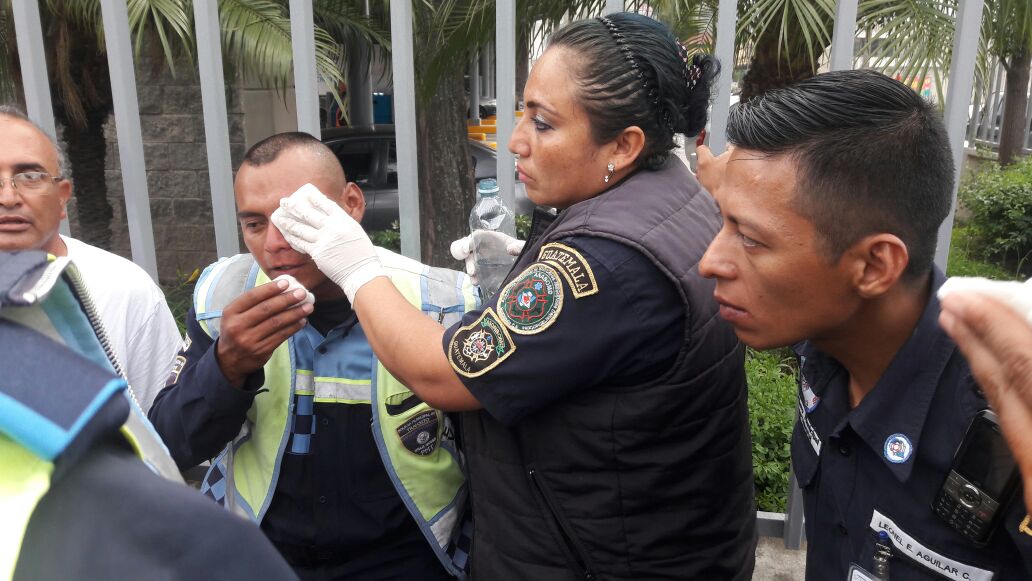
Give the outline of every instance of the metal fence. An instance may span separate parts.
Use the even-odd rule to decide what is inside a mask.
[[[101,0],[125,200],[133,260],[157,279],[157,270],[142,141],[132,44],[129,32],[126,0]],[[216,0],[194,0],[194,7],[213,215],[218,255],[227,256],[239,252],[233,195],[227,118]],[[944,114],[958,172],[962,166],[965,141],[991,144],[997,135],[1001,75],[998,70],[980,90],[973,106],[971,100],[983,0],[959,0],[953,54]],[[419,204],[416,153],[412,0],[391,0],[391,25],[402,253],[419,259]],[[516,0],[496,0],[496,44],[487,51],[494,56],[495,72],[484,76],[494,84],[483,93],[497,97],[498,172],[501,190],[512,208],[514,191],[513,155],[505,148],[514,127],[516,50],[515,43]],[[28,115],[45,129],[54,132],[54,120],[44,57],[38,0],[13,0],[12,4]],[[314,45],[312,0],[290,0],[298,129],[320,136],[319,107]],[[803,537],[801,495],[792,476],[787,514],[757,513],[761,534],[785,537],[786,547],[799,548]],[[830,63],[832,70],[852,68],[858,0],[838,0]],[[734,62],[737,0],[719,0],[714,53],[723,63]],[[731,81],[730,74],[719,77],[711,118],[710,147],[718,155],[726,149],[725,130],[730,105]],[[936,263],[945,268],[954,216],[952,211],[940,229]],[[605,13],[624,10],[624,0],[606,0]],[[969,109],[979,113],[978,123],[968,124]],[[1032,102],[1026,122],[1032,115]]]
[[[974,96],[969,114],[970,120],[967,125],[966,140],[967,147],[996,149],[999,145],[1002,116],[1005,100],[1005,70],[1002,64],[997,63],[984,77],[977,80]],[[1007,120],[1011,123],[1021,123],[1025,130],[1025,136],[1023,148],[1026,153],[1032,153],[1032,99],[1030,99],[1023,120]],[[1026,86],[1026,91],[1032,96],[1032,88]]]

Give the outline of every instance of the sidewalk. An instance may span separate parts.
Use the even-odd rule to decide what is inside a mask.
[[[760,537],[756,552],[756,565],[752,581],[803,581],[805,568],[805,541],[800,550],[793,550],[785,549],[783,539],[775,537]]]

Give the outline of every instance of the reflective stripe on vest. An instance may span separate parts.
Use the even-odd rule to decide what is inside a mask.
[[[313,395],[315,402],[322,403],[370,404],[371,400],[371,380],[353,379],[329,377],[314,377],[311,370],[298,369],[295,373],[295,395]]]
[[[3,523],[0,527],[0,579],[9,579],[13,577],[25,532],[32,515],[39,501],[49,489],[51,476],[54,467],[52,463],[42,458],[0,433],[0,506],[0,512],[3,516]]]
[[[202,485],[201,491],[232,509],[260,522],[270,504],[284,448],[289,437],[294,396],[312,396],[317,403],[368,404],[376,400],[372,408],[374,438],[394,487],[446,568],[458,574],[446,552],[465,501],[466,488],[454,443],[454,433],[445,415],[420,402],[413,406],[400,406],[394,417],[387,412],[387,405],[397,405],[414,396],[372,356],[372,379],[315,376],[314,371],[304,368],[312,359],[295,353],[297,346],[309,344],[297,334],[274,351],[273,357],[264,369],[266,391],[257,395],[239,435],[214,462]],[[379,251],[381,261],[394,284],[411,304],[446,326],[458,320],[465,311],[477,307],[479,298],[468,277],[452,270],[431,268],[396,254]],[[240,294],[269,280],[248,254],[222,260],[206,268],[195,288],[194,305],[199,324],[213,338],[217,337],[222,309]],[[405,434],[438,443],[435,447],[408,449],[402,439]],[[437,427],[431,436],[429,426]]]

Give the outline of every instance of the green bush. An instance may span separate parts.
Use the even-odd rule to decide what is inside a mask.
[[[787,500],[790,464],[790,442],[795,419],[795,408],[797,384],[797,374],[794,355],[787,349],[756,351],[748,349],[745,365],[749,395],[748,401],[757,506],[759,510],[784,513]]]
[[[531,216],[523,214],[516,214],[515,219],[516,237],[521,240],[527,240],[530,234],[531,220]]]
[[[178,272],[176,283],[162,285],[162,289],[171,312],[179,328],[181,334],[185,334],[185,326],[186,316],[192,305],[192,296],[195,284],[201,272],[200,267],[189,274]]]
[[[986,257],[980,243],[974,236],[970,226],[956,226],[953,230],[951,236],[951,243],[947,267],[947,276],[975,276],[998,280],[1011,280],[1017,278],[1017,273],[998,265],[996,260]]]
[[[400,253],[400,230],[399,221],[393,221],[388,229],[375,231],[370,231],[368,234],[374,245],[388,249]]]
[[[963,182],[959,194],[960,201],[971,214],[967,224],[972,238],[987,257],[995,257],[1007,264],[1014,264],[1018,270],[1028,266],[1026,258],[1032,253],[1032,156],[1004,168],[993,164]]]

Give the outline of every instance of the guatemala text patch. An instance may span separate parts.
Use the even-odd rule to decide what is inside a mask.
[[[575,249],[560,243],[548,243],[540,249],[538,260],[557,267],[567,280],[575,298],[577,299],[597,293],[599,289],[592,270],[586,259]]]
[[[499,294],[497,308],[503,323],[511,330],[520,334],[538,334],[552,325],[561,311],[563,304],[563,288],[558,274],[555,269],[545,264],[535,263],[504,287]]]
[[[508,332],[500,322],[492,309],[488,307],[475,322],[459,328],[453,336],[448,346],[448,358],[454,370],[465,377],[476,377],[485,373],[499,364],[511,355],[517,349]]]

